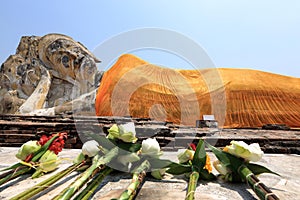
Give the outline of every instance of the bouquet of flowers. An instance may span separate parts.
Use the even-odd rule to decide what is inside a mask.
[[[127,164],[130,160],[131,152],[136,152],[140,147],[140,145],[135,143],[137,141],[135,129],[133,122],[122,125],[114,125],[109,129],[109,133],[107,137],[103,137],[95,134],[90,135],[96,140],[92,140],[85,143],[82,148],[82,154],[87,156],[92,159],[92,164],[72,183],[64,190],[58,195],[53,199],[58,200],[62,200],[69,199],[75,195],[85,184],[87,186],[73,199],[88,199],[94,192],[104,177],[114,170],[107,165],[113,161],[118,163],[118,157],[122,157],[127,156]],[[79,157],[83,157],[80,154]]]
[[[189,176],[189,180],[188,187],[186,195],[186,200],[191,200],[195,199],[194,195],[197,185],[199,179],[207,180],[211,180],[215,179],[215,176],[210,172],[212,172],[212,168],[210,160],[210,158],[207,154],[205,150],[205,145],[203,140],[200,140],[196,147],[195,143],[190,144],[190,147],[183,152],[178,155],[179,164],[171,164],[169,170],[168,168],[167,172],[175,175],[186,174]]]
[[[221,177],[227,181],[234,182],[247,182],[260,199],[276,200],[279,199],[274,193],[257,178],[257,175],[264,173],[272,173],[278,175],[265,167],[254,163],[258,161],[262,158],[263,154],[258,144],[254,143],[249,145],[241,141],[231,141],[231,144],[222,149],[214,147],[200,139],[198,145],[190,144],[188,148],[177,155],[178,163],[159,158],[163,153],[160,148],[159,144],[155,138],[149,138],[139,143],[137,141],[134,122],[125,124],[119,125],[114,125],[108,130],[109,134],[105,137],[97,134],[85,134],[91,139],[83,144],[81,153],[74,159],[74,164],[31,188],[12,198],[12,200],[25,200],[30,198],[47,188],[62,178],[75,171],[82,171],[75,181],[74,181],[53,199],[58,200],[74,199],[78,200],[90,198],[104,178],[114,170],[118,170],[132,174],[132,181],[124,191],[117,199],[121,200],[134,199],[144,180],[147,174],[151,174],[155,179],[162,179],[165,172],[175,175],[180,175],[185,174],[189,178],[186,196],[187,200],[194,200],[197,184],[200,179],[209,181],[217,178],[212,172],[212,167],[209,155],[205,152],[205,145],[215,154],[218,160],[213,162],[213,165],[220,174]],[[58,133],[48,137],[43,135],[39,141],[29,141],[22,146],[16,155],[20,162],[6,169],[8,171],[0,176],[0,185],[24,173],[32,173],[33,178],[38,177],[57,168],[59,161],[57,154],[62,150],[66,137],[66,133]]]
[[[82,153],[87,155],[92,158],[92,165],[87,169],[70,185],[57,196],[53,199],[69,199],[86,184],[86,187],[78,193],[74,200],[85,199],[89,199],[106,175],[113,171],[112,169],[132,173],[132,182],[128,187],[121,195],[118,199],[132,199],[136,194],[148,171],[152,171],[152,176],[161,179],[164,171],[163,168],[168,166],[171,162],[167,160],[161,160],[159,157],[162,153],[159,145],[156,139],[150,138],[144,140],[141,144],[137,142],[135,127],[133,122],[120,125],[113,125],[108,131],[109,133],[106,138],[95,134],[90,135],[96,140],[89,141],[83,145]]]
[[[59,152],[61,152],[64,146],[65,140],[67,137],[67,133],[63,132],[61,133],[53,134],[49,137],[45,135],[42,136],[39,141],[29,141],[23,144],[17,152],[16,157],[21,161],[1,171],[7,171],[0,175],[0,186],[13,179],[27,173],[32,173],[32,178],[36,178],[41,176],[45,173],[50,172],[54,170],[58,167],[60,161],[57,156]]]
[[[128,170],[132,173],[132,180],[127,188],[120,196],[117,200],[124,200],[133,199],[136,195],[139,188],[143,182],[146,175],[148,171],[152,171],[151,174],[154,178],[158,179],[162,179],[162,175],[165,173],[164,167],[167,167],[169,163],[168,161],[162,160],[159,158],[162,154],[159,144],[156,139],[152,138],[148,138],[142,142],[141,148],[135,156],[131,155],[132,158],[130,164],[132,170]]]
[[[260,199],[265,200],[278,200],[279,198],[264,184],[256,176],[262,173],[272,173],[278,176],[278,174],[274,172],[263,166],[256,164],[252,163],[260,160],[263,156],[263,152],[260,148],[259,143],[254,143],[249,145],[242,141],[231,141],[230,145],[226,146],[223,150],[216,148],[207,143],[208,146],[216,156],[219,159],[213,163],[213,164],[216,169],[226,181],[235,182],[246,182],[253,190]]]
[[[122,125],[113,125],[109,131],[111,133],[106,137],[91,133],[86,133],[91,139],[83,144],[81,153],[74,159],[74,164],[62,171],[54,175],[12,198],[12,200],[26,200],[41,192],[55,183],[64,177],[75,171],[83,171],[75,181],[57,195],[54,199],[70,199],[77,193],[79,194],[74,199],[88,199],[93,193],[106,175],[107,175],[114,170],[107,165],[113,160],[118,160],[120,164],[127,164],[132,161],[131,154],[139,149],[141,145],[136,143],[137,139],[135,136],[135,128],[133,123],[130,123]],[[77,192],[86,185],[86,187],[79,193]],[[113,159],[117,157],[120,159]]]

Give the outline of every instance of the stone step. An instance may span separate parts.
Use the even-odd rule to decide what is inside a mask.
[[[162,147],[172,149],[186,148],[190,142],[197,143],[200,138],[204,139],[212,144],[216,146],[227,146],[231,140],[242,140],[248,143],[257,142],[269,152],[299,152],[294,148],[300,146],[300,131],[292,129],[283,131],[279,130],[245,129],[230,129],[208,128],[200,128],[178,125],[166,122],[151,121],[151,119],[143,118],[115,117],[80,116],[74,116],[70,115],[64,116],[33,116],[11,115],[0,115],[0,132],[2,139],[1,146],[16,146],[25,140],[25,138],[31,139],[35,136],[47,135],[58,132],[67,132],[69,136],[66,148],[81,148],[82,143],[81,140],[86,141],[91,137],[86,137],[86,133],[90,133],[104,135],[108,134],[108,129],[115,123],[123,124],[130,122],[134,122],[136,126],[136,133],[140,141],[150,137],[156,137]],[[21,136],[18,138],[12,134],[17,134]],[[25,134],[32,134],[30,137]],[[7,143],[16,143],[15,145]]]

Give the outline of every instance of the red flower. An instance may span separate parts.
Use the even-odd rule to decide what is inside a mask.
[[[65,142],[66,137],[67,139],[67,133],[65,132],[61,132],[57,138],[52,142],[48,149],[52,151],[56,154],[57,154],[62,151],[62,147],[63,149]],[[43,135],[40,139],[39,143],[41,144],[39,145],[43,145],[56,134],[52,134],[52,135],[48,137],[45,135]]]
[[[32,154],[34,153],[30,154],[25,158],[24,162],[30,162],[33,157],[34,154]]]
[[[195,151],[196,151],[196,145],[194,143],[190,143],[190,148]]]
[[[39,143],[42,147],[51,137],[50,135],[49,139],[46,135],[42,135],[42,136],[39,141]]]

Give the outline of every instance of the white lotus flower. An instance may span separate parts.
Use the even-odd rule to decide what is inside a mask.
[[[159,144],[155,138],[149,138],[145,140],[143,140],[142,145],[141,152],[143,155],[147,155],[157,157],[163,154],[161,153]]]
[[[133,122],[131,122],[121,125],[117,126],[115,123],[108,131],[109,133],[107,137],[111,139],[112,139],[116,138],[121,140],[125,142],[132,143],[136,142],[137,140],[136,135],[135,126]]]
[[[133,122],[129,122],[129,123],[119,125],[119,127],[121,131],[122,134],[129,132],[131,132],[134,136],[136,135],[135,126]]]
[[[93,156],[97,155],[100,150],[99,146],[100,146],[98,142],[94,140],[90,140],[90,141],[85,142],[82,147],[82,152],[85,156],[86,155],[90,157],[95,157]]]
[[[230,143],[231,145],[225,147],[224,150],[233,155],[246,159],[246,160],[256,162],[260,160],[264,154],[260,147],[258,143],[253,143],[249,145],[242,141],[231,141]]]

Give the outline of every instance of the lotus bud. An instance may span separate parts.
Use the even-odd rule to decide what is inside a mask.
[[[225,175],[229,173],[229,172],[225,166],[218,160],[214,161],[213,164],[214,167],[220,174]]]
[[[28,155],[32,154],[38,151],[41,147],[41,145],[37,142],[39,141],[29,141],[25,143],[19,148],[18,153],[16,155],[17,158],[24,161]]]
[[[159,144],[155,138],[147,138],[149,139],[143,140],[142,145],[141,152],[142,154],[151,156],[156,157],[160,156],[163,153],[161,153]]]
[[[135,126],[133,122],[131,122],[126,124],[117,126],[115,123],[108,131],[109,133],[107,137],[111,139],[115,139],[116,138],[128,143],[133,143],[137,141],[136,135]]]
[[[87,155],[89,157],[93,157],[98,154],[98,153],[100,150],[99,146],[100,148],[100,146],[98,142],[94,140],[90,140],[90,141],[85,142],[82,147],[82,154]]]
[[[179,163],[185,163],[189,161],[189,160],[193,160],[194,154],[195,152],[193,150],[187,149],[185,151],[178,154],[177,157],[179,161]]]
[[[166,171],[166,169],[157,169],[159,170],[155,170],[151,172],[151,175],[156,179],[161,180],[163,177]]]
[[[262,158],[263,154],[263,152],[260,148],[259,144],[258,143],[254,143],[249,145],[242,141],[231,141],[230,143],[231,145],[225,147],[225,151],[226,151],[231,154],[245,159],[249,161],[257,162],[258,161]]]
[[[120,138],[118,139],[124,140],[122,141],[130,143],[135,143],[137,140],[136,135],[135,126],[133,122],[132,122],[122,125],[119,126],[120,130]]]

